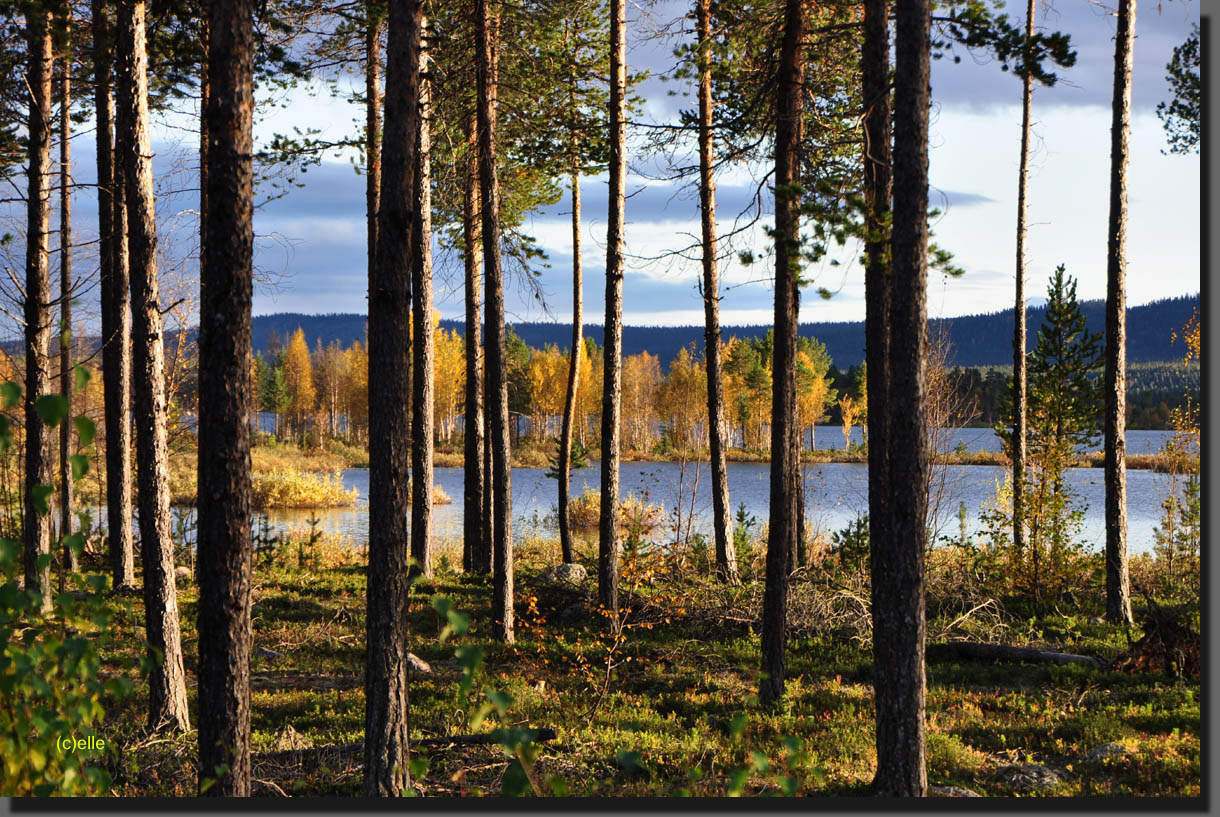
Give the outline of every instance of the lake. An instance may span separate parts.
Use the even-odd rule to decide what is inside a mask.
[[[847,463],[829,463],[804,466],[808,525],[826,533],[842,528],[867,509],[867,465]],[[977,529],[980,508],[993,497],[997,485],[1003,482],[1009,470],[999,466],[948,466],[945,470],[937,533],[955,537],[961,528],[957,516],[960,502],[966,504],[970,529]],[[518,535],[534,532],[558,535],[551,516],[557,504],[557,482],[544,476],[544,469],[514,468],[512,475],[514,529]],[[1167,476],[1147,470],[1128,470],[1128,549],[1133,553],[1151,550],[1167,486]],[[622,493],[632,493],[672,512],[681,482],[685,484],[683,508],[689,508],[691,487],[697,466],[687,464],[684,476],[678,463],[625,462],[621,468]],[[352,508],[315,511],[275,511],[268,515],[275,528],[307,525],[306,520],[316,512],[323,530],[343,533],[362,543],[368,538],[368,469],[351,469],[341,473],[345,487],[358,489],[361,500]],[[762,525],[767,519],[769,504],[769,465],[765,463],[728,463],[729,486],[734,514],[740,503]],[[1103,469],[1083,468],[1067,472],[1067,485],[1087,504],[1083,540],[1098,548],[1104,543],[1104,496]],[[434,522],[437,538],[460,542],[462,532],[463,482],[462,468],[435,468],[435,481],[454,501],[434,508]],[[710,470],[705,462],[698,466],[699,480],[694,502],[695,529],[711,534]],[[599,489],[598,464],[572,472],[572,494]],[[985,429],[962,429],[966,432],[992,433]]]

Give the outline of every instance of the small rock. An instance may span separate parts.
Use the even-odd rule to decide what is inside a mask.
[[[1116,742],[1108,742],[1100,745],[1087,754],[1085,760],[1089,762],[1097,762],[1124,757],[1129,754],[1129,750],[1121,744]]]
[[[562,564],[545,569],[538,577],[541,582],[549,584],[579,584],[585,581],[587,577],[587,570],[581,564]]]
[[[183,566],[179,566],[175,568],[174,574],[177,581],[191,581],[193,578],[193,574],[190,568]]]
[[[256,654],[261,657],[267,658],[273,660],[279,659],[285,657],[284,653],[279,652],[263,647],[258,647],[256,650]]]
[[[970,789],[958,786],[929,786],[930,794],[937,797],[981,797],[982,795]]]
[[[412,653],[408,652],[407,659],[410,670],[414,673],[419,674],[432,674],[432,669],[430,665]]]
[[[1049,788],[1061,782],[1058,774],[1048,767],[1038,764],[1019,764],[1002,767],[998,771],[998,777],[1010,785],[1019,792],[1025,792]]]
[[[279,731],[276,736],[274,747],[276,751],[298,750],[312,748],[312,741],[302,736],[293,728],[291,724],[286,724]]]

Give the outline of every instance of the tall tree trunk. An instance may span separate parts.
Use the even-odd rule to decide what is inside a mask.
[[[416,569],[426,576],[432,576],[431,550],[432,518],[435,353],[434,349],[431,238],[430,139],[430,89],[427,74],[428,58],[426,44],[418,56],[419,65],[415,70],[420,74],[415,163],[413,192],[416,217],[412,223],[412,272],[414,337],[413,350],[412,484],[411,547]],[[424,16],[420,23],[426,33],[427,22]],[[428,41],[425,33],[421,40]]]
[[[73,344],[71,300],[72,292],[72,276],[71,253],[72,244],[71,141],[71,73],[73,65],[72,49],[69,44],[60,63],[59,95],[60,107],[60,292],[59,373],[60,388],[68,407],[67,418],[72,416],[73,383],[71,353]],[[72,423],[65,419],[59,426],[60,520],[63,566],[66,572],[76,573],[80,570],[77,552],[67,545],[67,537],[73,533],[73,483],[70,465]],[[70,37],[70,21],[66,15],[64,21],[64,37]]]
[[[601,474],[599,546],[598,599],[603,609],[618,613],[619,552],[618,529],[619,517],[622,360],[622,308],[625,187],[625,101],[626,85],[625,0],[610,0],[610,63],[609,136],[610,152],[605,303]]]
[[[409,790],[407,626],[410,498],[408,493],[410,419],[409,332],[414,209],[412,182],[418,135],[422,0],[390,4],[388,28],[383,165],[377,229],[376,262],[369,281],[369,387],[370,445],[370,532],[367,589],[367,638],[364,796],[401,796]]]
[[[491,543],[485,528],[485,424],[483,404],[483,357],[481,323],[481,240],[476,118],[472,111],[466,122],[466,138],[470,149],[464,175],[463,230],[465,277],[465,366],[464,451],[463,565],[465,572],[491,573]]]
[[[723,408],[724,396],[720,342],[719,295],[716,249],[716,218],[713,133],[712,62],[709,50],[713,44],[710,27],[710,0],[697,0],[696,21],[699,49],[699,124],[700,192],[702,235],[703,294],[705,310],[705,356],[707,376],[708,426],[712,479],[713,518],[717,571],[721,578],[733,584],[738,583],[735,547],[733,540],[731,511],[726,458],[727,440]]]
[[[249,665],[251,646],[251,434],[247,419],[254,399],[251,375],[252,341],[253,166],[252,155],[254,0],[212,0],[209,30],[209,62],[210,92],[204,118],[208,135],[206,203],[200,288],[198,452],[198,707],[206,716],[199,721],[200,792],[218,796],[249,796],[251,780],[250,735],[251,710]],[[204,790],[205,779],[216,778],[215,784]]]
[[[209,16],[205,12],[200,19],[200,44],[203,54],[200,67],[199,147],[199,235],[198,263],[201,274],[207,262],[208,239],[207,220],[208,209],[210,155],[209,150],[208,118],[207,114],[211,93],[211,68],[209,56],[211,47],[210,26]]]
[[[133,320],[134,412],[136,427],[139,517],[148,643],[154,660],[150,678],[149,726],[189,731],[189,722],[174,573],[167,458],[166,404],[162,318],[159,304],[156,227],[150,138],[148,131],[148,90],[144,0],[124,0],[120,3],[117,46],[118,78],[118,151],[125,178]]]
[[[1019,167],[1017,217],[1014,325],[1013,430],[1012,455],[1013,517],[1013,549],[1019,554],[1023,553],[1025,544],[1025,489],[1027,418],[1027,388],[1026,355],[1027,337],[1025,291],[1027,220],[1027,191],[1033,81],[1032,73],[1026,70],[1022,79],[1022,128]],[[1027,0],[1026,40],[1033,38],[1036,7],[1035,0]]]
[[[573,425],[579,386],[579,371],[582,354],[583,334],[583,291],[581,245],[581,205],[580,182],[578,169],[574,169],[571,175],[573,258],[573,319],[572,342],[561,432],[559,457],[558,516],[563,563],[573,564],[576,560],[571,533],[569,511]]]
[[[27,14],[28,68],[27,81],[30,98],[28,133],[26,287],[24,309],[26,358],[25,405],[24,563],[25,589],[41,591],[43,608],[49,609],[51,600],[50,556],[51,522],[48,493],[53,482],[50,429],[35,410],[38,399],[49,392],[50,371],[49,346],[51,332],[49,262],[49,235],[51,110],[50,106],[53,57],[49,14],[32,8]]]
[[[867,401],[875,409],[867,415],[869,444],[868,493],[870,541],[870,568],[873,587],[887,587],[889,566],[883,557],[886,552],[882,544],[890,541],[890,480],[888,410],[891,376],[890,365],[891,343],[889,324],[892,292],[890,265],[889,221],[891,189],[891,134],[890,123],[889,0],[866,0],[864,7],[864,40],[862,58],[862,94],[865,106],[864,132],[865,140],[864,180],[867,212],[866,319]],[[885,616],[883,608],[888,602],[880,593],[873,593],[872,613],[874,622]],[[874,671],[881,667],[888,654],[874,638]],[[877,730],[878,743],[887,736],[882,730]],[[884,787],[884,781],[876,778],[874,787]],[[885,683],[885,678],[879,676],[874,683]]]
[[[796,362],[799,303],[800,246],[799,223],[800,146],[804,68],[801,47],[807,26],[802,0],[787,0],[778,79],[775,158],[776,266],[775,290],[769,532],[763,605],[761,702],[767,704],[782,698],[784,686],[787,595],[789,564],[799,533],[798,505],[800,496],[798,422],[796,415]]]
[[[874,564],[884,567],[874,573],[873,595],[887,602],[873,607],[877,752],[876,794],[891,796],[924,796],[927,788],[925,730],[925,611],[924,578],[928,469],[926,422],[926,316],[928,168],[928,114],[930,95],[930,0],[912,0],[896,5],[896,61],[893,129],[896,135],[893,153],[892,285],[890,319],[889,393],[887,427],[889,455],[889,514],[885,539],[872,542]]]
[[[368,273],[371,281],[376,263],[376,253],[381,173],[381,87],[380,42],[383,20],[374,2],[370,1],[367,5],[365,70],[366,92],[366,189],[367,261]]]
[[[1107,268],[1105,389],[1105,490],[1107,619],[1115,623],[1132,623],[1128,569],[1126,505],[1126,285],[1127,175],[1131,110],[1132,58],[1137,2],[1133,0],[1120,0],[1116,39],[1111,144],[1111,168]]]
[[[500,253],[500,194],[496,150],[498,79],[498,15],[490,11],[490,0],[476,0],[479,155],[483,227],[482,234],[486,292],[487,370],[488,374],[487,409],[491,421],[488,445],[492,450],[493,537],[493,633],[497,639],[509,644],[514,642],[513,592],[514,574],[511,519],[511,461],[504,289]]]
[[[126,258],[125,219],[120,216],[123,209],[121,174],[115,172],[112,135],[113,103],[111,92],[112,76],[109,23],[105,0],[92,0],[98,192],[104,419],[105,428],[107,532],[114,588],[134,587],[134,558],[131,511],[130,412],[130,337],[129,288]]]

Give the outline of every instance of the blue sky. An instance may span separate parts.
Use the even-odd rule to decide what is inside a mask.
[[[943,212],[933,225],[936,242],[953,252],[967,274],[951,281],[930,275],[928,305],[933,317],[1011,308],[1020,114],[1020,81],[993,62],[962,51],[960,65],[947,58],[933,64],[930,168],[932,203]],[[1113,38],[1113,10],[1096,1],[1038,5],[1039,29],[1067,31],[1079,56],[1075,67],[1062,70],[1056,87],[1035,89],[1027,293],[1038,297],[1058,262],[1078,278],[1081,298],[1104,298]],[[1168,96],[1163,68],[1200,14],[1197,2],[1141,3],[1137,25],[1131,163],[1128,300],[1133,304],[1199,290],[1199,157],[1168,156],[1155,105]],[[262,282],[256,291],[255,312],[364,312],[366,304],[364,177],[355,172],[348,156],[333,156],[303,176],[305,186],[258,208],[256,261]],[[639,175],[653,167],[653,158],[634,151],[628,180],[627,249],[630,257],[624,288],[624,315],[629,324],[701,323],[698,262],[665,255],[692,244],[698,231],[697,196],[692,184],[658,184]],[[189,295],[194,284],[195,179],[192,168],[197,142],[191,117],[175,116],[154,123],[162,261],[169,289]],[[510,274],[507,298],[512,317],[521,320],[570,320],[570,209],[567,198],[530,219],[527,228],[549,255],[540,277],[544,307]],[[353,134],[363,112],[352,104],[299,90],[260,111],[257,139],[298,127],[320,128],[325,139]],[[602,321],[606,179],[592,176],[582,181],[586,321]],[[721,315],[725,324],[770,322],[773,292],[766,264],[743,267],[730,256],[721,269],[726,288]],[[856,264],[809,270],[816,284],[835,292],[828,302],[807,291],[800,315],[806,321],[863,319],[863,275]],[[682,13],[686,6],[666,0],[644,10],[629,8],[628,62],[658,73],[670,67],[672,46],[646,33]],[[437,253],[437,306],[445,317],[462,317],[461,258]],[[718,203],[722,234],[753,195],[754,182],[743,169],[720,177]],[[649,80],[643,117],[667,122],[680,107],[691,107],[690,89]],[[92,181],[92,134],[73,141],[78,181]],[[89,190],[77,198],[75,222],[84,240],[95,221],[95,199]],[[734,246],[762,249],[767,240],[760,225]],[[93,267],[83,247],[77,263],[84,274]],[[849,247],[839,257],[849,261],[859,250]]]

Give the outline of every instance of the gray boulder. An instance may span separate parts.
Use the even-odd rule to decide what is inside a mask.
[[[982,795],[970,789],[958,786],[930,786],[929,791],[932,796],[941,797],[981,797]]]
[[[546,584],[558,584],[579,585],[587,579],[587,570],[581,564],[562,564],[545,569],[539,576],[539,581]]]
[[[1003,767],[999,769],[997,775],[999,779],[1007,783],[1018,792],[1027,792],[1051,788],[1061,782],[1059,775],[1053,770],[1043,765],[1037,764],[1018,764]]]
[[[183,566],[179,566],[175,568],[174,574],[177,582],[189,581],[193,580],[193,574],[190,568]]]
[[[263,647],[259,647],[254,651],[258,656],[272,660],[277,660],[285,657],[284,653],[273,650]]]

